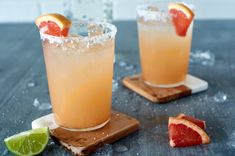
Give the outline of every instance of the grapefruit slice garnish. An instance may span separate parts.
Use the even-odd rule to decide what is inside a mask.
[[[66,37],[68,34],[71,23],[71,21],[62,15],[58,14],[54,13],[56,14],[48,14],[40,16],[36,19],[35,23],[42,32],[53,36],[61,36]]]
[[[170,3],[168,7],[168,9],[170,13],[172,16],[172,21],[175,27],[176,33],[180,36],[186,36],[187,32],[188,29],[194,17],[194,14],[192,10],[185,5],[181,3]]]
[[[182,119],[185,119],[192,122],[201,128],[205,130],[206,128],[206,122],[203,120],[198,119],[191,116],[188,116],[184,114],[180,114],[176,117]]]
[[[176,117],[169,117],[168,127],[169,131],[170,146],[173,147],[183,147],[197,145],[202,144],[206,144],[210,142],[210,138],[208,136],[205,131],[195,124],[185,119],[181,119]]]

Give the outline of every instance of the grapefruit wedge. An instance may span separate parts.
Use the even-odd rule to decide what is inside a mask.
[[[66,37],[68,35],[69,29],[71,25],[71,21],[62,15],[58,14],[54,13],[56,14],[48,14],[40,16],[36,19],[35,23],[40,30],[45,33],[53,36]]]
[[[189,121],[185,119],[181,119],[176,117],[169,117],[168,127],[169,131],[170,146],[173,147],[181,147],[192,146],[202,144],[206,144],[210,142],[210,139],[203,129],[202,129],[198,126],[192,122]]]
[[[191,116],[188,116],[182,113],[178,115],[177,118],[184,119],[185,119],[192,122],[201,128],[205,130],[206,128],[206,122],[203,120],[198,119]]]
[[[175,27],[175,29],[176,33],[180,36],[186,36],[187,32],[188,29],[194,17],[194,14],[192,10],[185,5],[181,3],[170,3],[168,7],[168,9],[170,13],[172,16],[172,21]]]

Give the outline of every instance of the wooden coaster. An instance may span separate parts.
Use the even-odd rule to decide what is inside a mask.
[[[130,89],[144,97],[153,102],[162,103],[167,103],[167,102],[182,98],[190,95],[193,94],[207,90],[208,86],[208,83],[205,81],[191,75],[187,75],[187,77],[184,85],[178,86],[179,87],[167,88],[160,88],[152,87],[148,85],[145,84],[140,75],[134,75],[136,76],[125,77],[122,82],[123,82],[124,86],[125,86]]]
[[[122,138],[138,130],[139,128],[139,121],[131,117],[119,112],[113,111],[111,115],[111,118],[109,123],[102,128],[93,131],[83,132],[69,131],[59,127],[56,123],[55,123],[53,114],[50,114],[37,119],[32,122],[32,129],[38,128],[41,127],[49,127],[51,137],[57,141],[63,146],[74,154],[79,155],[87,155],[94,151],[105,144],[109,144],[114,142],[121,138]]]

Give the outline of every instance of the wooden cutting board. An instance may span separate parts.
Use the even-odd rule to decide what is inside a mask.
[[[204,91],[208,89],[208,83],[205,81],[196,77],[188,74],[185,82],[184,85],[178,86],[179,87],[167,88],[162,88],[152,87],[148,85],[145,84],[140,75],[134,75],[136,76],[125,77],[122,82],[123,82],[123,85],[142,96],[149,100],[153,102],[160,103],[165,103],[178,99],[197,93]]]
[[[32,122],[32,129],[43,127],[49,127],[51,137],[61,144],[63,146],[74,154],[79,155],[87,155],[94,151],[105,144],[109,144],[114,142],[121,138],[122,138],[138,130],[139,128],[139,121],[134,118],[131,117],[122,113],[114,111],[112,111],[110,122],[105,126],[104,127],[97,130],[92,131],[84,132],[69,131],[59,127],[56,123],[55,123],[53,114],[50,114],[37,119]]]

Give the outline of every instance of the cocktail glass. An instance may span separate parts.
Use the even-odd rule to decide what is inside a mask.
[[[169,2],[157,2],[155,3],[140,5],[137,8],[137,16],[138,30],[139,42],[140,56],[142,71],[142,78],[146,84],[155,87],[163,87],[167,88],[171,87],[175,87],[183,84],[186,78],[188,71],[189,59],[191,44],[193,24],[193,20],[189,27],[186,36],[181,36],[177,35],[174,25],[172,21],[172,15],[169,13],[168,8]]]
[[[81,131],[95,130],[105,125],[110,119],[112,88],[113,67],[116,27],[111,24],[99,22],[79,21],[73,23],[69,37],[57,37],[45,34],[40,32],[42,42],[47,75],[51,101],[55,120],[58,125],[65,129]]]

